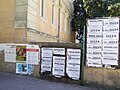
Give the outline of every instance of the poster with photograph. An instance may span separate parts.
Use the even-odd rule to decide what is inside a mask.
[[[81,61],[80,63],[81,57],[81,50],[79,49],[67,49],[67,61],[66,72],[68,76],[74,80],[79,80],[80,78],[80,65]]]
[[[31,64],[27,64],[27,74],[31,75],[32,73],[33,75],[34,65]]]
[[[65,48],[53,48],[53,54],[61,55],[65,55]]]
[[[27,68],[27,64],[25,63],[16,63],[16,73],[19,74],[27,74],[27,70],[28,72]]]
[[[52,74],[57,77],[58,76],[65,76],[65,57],[59,56],[53,56],[53,63]]]
[[[16,61],[19,62],[26,62],[26,45],[16,45]]]
[[[4,54],[5,62],[16,62],[16,46],[14,45],[6,45],[5,48]]]
[[[52,68],[52,59],[53,51],[52,50],[54,49],[50,48],[44,48],[46,47],[42,48],[41,59],[41,73],[44,72],[49,71],[47,72],[51,72]]]
[[[34,66],[35,65],[24,63],[16,63],[16,73],[19,74],[29,74],[29,75],[33,74]]]
[[[38,53],[40,52],[39,47],[38,45],[27,45],[26,50],[26,56],[27,64],[29,64],[38,65],[39,57],[40,54]]]

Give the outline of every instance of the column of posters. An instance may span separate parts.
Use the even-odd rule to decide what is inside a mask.
[[[50,48],[42,48],[41,62],[41,72],[47,72],[45,71],[51,72],[52,64],[52,59],[53,51],[52,50],[54,49]]]
[[[109,65],[107,66],[112,65],[118,65],[118,60],[119,52],[118,54],[119,46],[119,18],[108,18],[104,19],[94,19],[88,20],[87,33],[87,64],[88,66],[97,67],[101,67],[103,65]]]
[[[86,56],[87,62],[87,66],[98,67],[102,67],[102,26],[103,28],[102,24],[103,26],[103,21],[99,19],[90,19],[92,20],[88,20],[87,35],[87,58]]]
[[[80,64],[81,50],[79,49],[67,49],[67,61],[66,72],[69,77],[75,80],[79,80],[80,78]]]
[[[54,56],[53,57],[53,61],[52,74],[57,77],[65,76],[65,48],[53,48],[53,52]]]
[[[103,29],[103,46],[102,57],[103,55],[102,59],[102,63],[105,65],[118,65],[118,57],[119,53],[118,55],[119,50],[118,52],[119,42],[118,43],[119,39],[119,18],[110,18],[108,19],[104,19],[103,22],[104,22]]]

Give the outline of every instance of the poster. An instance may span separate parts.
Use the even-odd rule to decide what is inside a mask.
[[[16,62],[16,46],[14,45],[6,45],[5,48],[4,54],[5,62]]]
[[[87,25],[90,26],[102,26],[103,24],[103,20],[101,19],[90,19],[87,21]]]
[[[59,56],[53,56],[53,63],[52,74],[57,77],[58,76],[65,76],[65,57]]]
[[[67,75],[68,73],[68,76],[74,80],[79,80],[80,76],[80,69],[75,67],[70,67],[66,69]]]
[[[100,38],[95,39],[97,38],[93,39],[87,39],[87,43],[93,45],[91,44],[95,45],[93,44],[97,44],[101,45],[102,43],[102,39]]]
[[[79,80],[80,76],[80,65],[81,61],[80,63],[81,57],[81,50],[79,49],[67,49],[67,61],[66,72],[69,77],[75,80]]]
[[[108,18],[104,19],[103,20],[104,26],[113,26],[117,25],[118,27],[119,23],[119,17],[117,18],[110,18],[106,19]]]
[[[31,75],[32,73],[33,75],[34,65],[31,64],[27,64],[27,74]]]
[[[105,65],[118,65],[118,57],[117,56],[111,57],[113,56],[103,56],[102,59],[102,63]]]
[[[88,26],[87,29],[88,32],[93,33],[102,33],[102,26]]]
[[[79,49],[67,49],[67,55],[74,56],[80,56],[81,54],[81,50]]]
[[[87,33],[87,38],[91,39],[90,38],[92,39],[95,38],[93,39],[98,38],[102,38],[103,36],[103,34],[101,33]]]
[[[65,55],[65,48],[54,48],[53,50],[53,54],[61,55]]]
[[[0,44],[0,51],[4,51],[5,49],[6,44]]]
[[[26,62],[26,45],[16,45],[16,61],[19,62]]]
[[[119,25],[114,25],[116,26],[103,26],[103,32],[107,32],[105,33],[110,32],[119,32]]]
[[[52,50],[54,49],[50,48],[42,48],[42,52],[41,55],[42,53],[41,58],[41,72],[46,72],[47,71],[51,72],[52,66],[52,59],[53,51]]]
[[[102,49],[102,45],[100,44],[94,44],[90,45],[92,44],[87,44],[87,50],[97,50],[101,51]]]
[[[39,57],[39,46],[37,45],[27,45],[26,52],[26,56],[27,64],[31,64],[38,65]]]
[[[29,64],[25,63],[16,63],[16,73],[19,74],[27,74],[31,75],[33,73],[34,65]]]
[[[16,63],[16,73],[19,74],[27,74],[27,70],[28,72],[27,68],[27,64],[25,63]]]

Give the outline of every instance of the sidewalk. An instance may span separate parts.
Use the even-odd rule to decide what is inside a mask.
[[[95,88],[82,86],[78,85],[69,84],[61,83],[52,82],[44,80],[41,80],[37,78],[33,77],[18,75],[13,74],[5,73],[0,72],[0,90],[102,90],[104,89],[99,89]]]

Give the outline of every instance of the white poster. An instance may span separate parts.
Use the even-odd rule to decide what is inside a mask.
[[[104,57],[102,57],[102,63],[106,65],[118,65],[118,57],[116,56],[117,57],[113,56],[115,57],[107,56],[109,57],[106,56]]]
[[[41,60],[41,72],[46,72],[47,71],[51,72],[52,66],[52,61],[53,49],[51,48],[42,48],[42,50],[41,57],[42,55]]]
[[[102,55],[103,57],[107,56],[110,57],[108,56],[114,57],[118,57],[118,51],[102,51]]]
[[[103,45],[118,45],[119,42],[117,38],[115,39],[103,39]]]
[[[101,57],[102,52],[101,51],[103,50],[91,50],[87,49],[87,54],[94,55],[100,55]]]
[[[5,62],[16,62],[16,46],[14,45],[6,45],[5,48],[4,54],[5,58]]]
[[[70,68],[66,68],[66,71],[69,77],[75,80],[79,80],[80,76],[80,69],[77,67],[78,68],[74,67],[68,67]]]
[[[105,33],[112,32],[119,32],[119,25],[114,25],[116,26],[103,26],[103,32],[107,32]]]
[[[54,48],[53,50],[53,54],[61,55],[65,55],[65,48]]]
[[[5,49],[6,44],[0,44],[0,51],[4,51]]]
[[[65,57],[59,56],[53,56],[53,63],[52,74],[55,76],[65,76]]]
[[[117,25],[118,27],[119,23],[119,17],[117,18],[113,18],[103,19],[104,23],[104,26],[113,26]]]
[[[112,44],[106,45],[103,44],[103,51],[118,51],[118,46],[119,48],[118,44],[110,45]]]
[[[98,38],[102,38],[103,36],[103,34],[101,33],[88,33],[87,36],[87,38],[90,38],[88,39],[93,38],[91,39],[95,38],[94,39]]]
[[[38,65],[39,57],[39,46],[37,45],[27,45],[27,50],[26,48],[27,54],[26,52],[27,56],[26,54],[27,64],[31,64]]]
[[[81,61],[80,63],[81,59],[81,50],[79,49],[67,49],[67,61],[66,72],[69,77],[75,80],[79,80],[80,78],[80,65]]]
[[[103,20],[101,19],[91,19],[87,21],[87,25],[90,26],[102,26],[103,24]]]
[[[93,33],[102,33],[102,26],[88,26],[87,29],[88,32]]]
[[[97,38],[93,39],[87,39],[87,43],[93,45],[99,44],[100,46],[102,43],[102,39],[100,38],[95,39]]]
[[[101,51],[102,49],[102,44],[87,44],[87,50],[97,50]]]
[[[67,55],[74,56],[81,56],[81,50],[79,49],[67,49]]]
[[[118,39],[119,37],[119,33],[117,32],[108,32],[110,33],[103,32],[103,39]]]

